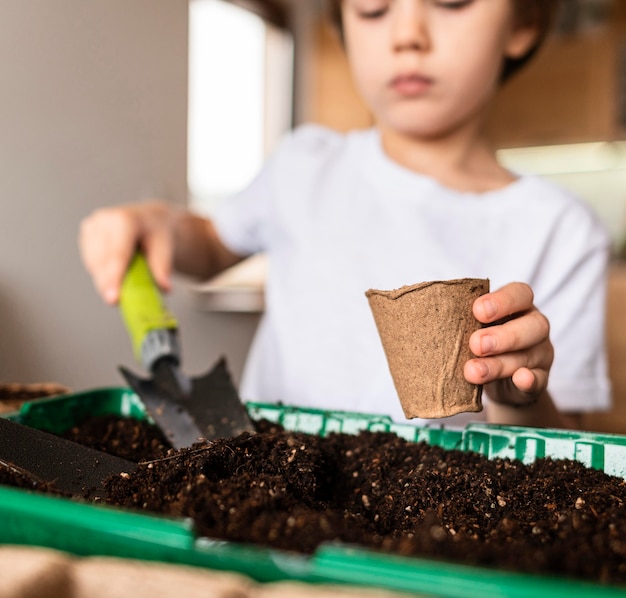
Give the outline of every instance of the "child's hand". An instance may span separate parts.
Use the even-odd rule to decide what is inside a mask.
[[[466,363],[464,371],[466,380],[475,384],[489,384],[488,390],[489,398],[499,403],[518,405],[533,403],[547,388],[549,373],[553,358],[553,347],[549,338],[549,323],[546,317],[536,309],[533,303],[534,296],[530,287],[522,283],[511,283],[494,292],[482,296],[473,303],[473,314],[479,321],[487,326],[473,333],[470,339],[470,348],[477,357]]]
[[[171,288],[170,278],[173,250],[173,234],[167,207],[159,202],[152,202],[111,207],[97,210],[81,222],[79,244],[82,259],[98,292],[108,304],[118,303],[121,284],[132,255],[139,248],[145,253],[150,269],[159,287],[165,291]]]

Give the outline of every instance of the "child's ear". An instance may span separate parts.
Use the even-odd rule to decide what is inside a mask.
[[[516,59],[521,58],[533,49],[537,43],[539,38],[539,32],[537,28],[533,27],[519,27],[512,31],[506,47],[505,56],[511,59]]]

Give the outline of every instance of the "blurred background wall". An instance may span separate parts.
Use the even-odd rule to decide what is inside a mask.
[[[0,382],[57,381],[77,390],[122,383],[117,364],[135,365],[130,346],[117,309],[105,306],[96,295],[78,257],[77,238],[80,220],[99,206],[158,196],[182,203],[187,200],[186,158],[188,0],[3,0],[0,9]],[[190,373],[202,371],[220,354],[226,354],[233,370],[238,374],[258,316],[203,313],[191,308],[184,285],[177,285],[169,304],[180,320],[184,360]]]

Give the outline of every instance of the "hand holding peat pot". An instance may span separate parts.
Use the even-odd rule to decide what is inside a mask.
[[[441,418],[464,412],[476,412],[482,409],[482,384],[489,384],[489,399],[506,406],[524,407],[535,404],[542,395],[547,396],[547,380],[553,357],[553,349],[549,339],[549,325],[547,319],[534,307],[532,290],[524,283],[511,283],[478,302],[477,299],[489,292],[489,281],[484,279],[459,279],[455,280],[427,282],[389,291],[371,289],[366,293],[378,328],[394,383],[407,418]]]

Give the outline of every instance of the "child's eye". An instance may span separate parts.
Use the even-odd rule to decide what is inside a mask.
[[[367,11],[359,11],[359,17],[365,19],[376,19],[384,16],[387,11],[387,7],[383,7],[378,9]]]
[[[438,0],[434,1],[434,5],[442,8],[454,10],[463,8],[473,3],[475,0],[454,0],[450,1]]]
[[[364,19],[376,19],[380,18],[386,14],[389,8],[390,0],[353,0],[352,6],[357,17]]]

